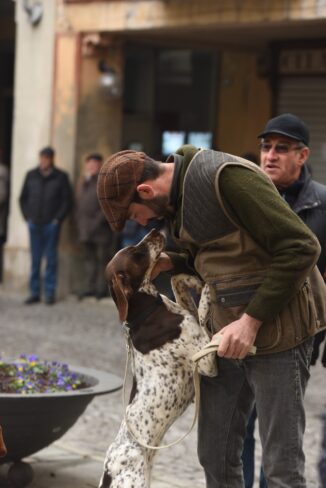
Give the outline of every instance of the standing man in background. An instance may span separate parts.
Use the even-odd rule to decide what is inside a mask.
[[[55,303],[55,297],[57,282],[57,250],[61,225],[71,208],[72,200],[72,192],[67,173],[55,167],[55,150],[50,147],[45,147],[39,153],[39,162],[38,167],[28,172],[23,185],[19,201],[22,213],[27,223],[30,237],[31,261],[31,271],[29,283],[30,289],[30,295],[24,303],[30,305],[40,302],[41,292],[41,282],[40,277],[42,256],[46,256],[46,264],[44,280],[45,303],[51,305]]]
[[[292,209],[306,224],[317,237],[321,247],[321,253],[317,265],[321,274],[325,277],[326,267],[326,186],[314,181],[306,164],[310,154],[309,145],[310,137],[308,127],[300,118],[292,114],[283,114],[270,120],[263,131],[258,137],[261,138],[260,149],[261,168],[268,174],[282,196]],[[319,354],[319,348],[325,337],[325,331],[319,333],[315,338],[311,364],[315,364]]]
[[[98,175],[103,162],[103,156],[97,153],[93,153],[86,157],[84,171],[81,180],[78,184],[76,198],[76,217],[79,239],[83,252],[84,285],[79,298],[94,297],[98,299],[105,298],[108,294],[105,276],[105,266],[114,253],[114,247],[117,239],[107,222],[98,202],[96,189]]]
[[[263,132],[259,133],[260,143],[260,165],[263,170],[271,179],[277,188],[280,194],[296,214],[301,218],[317,237],[321,246],[321,252],[317,265],[321,274],[325,277],[326,263],[326,186],[312,180],[310,172],[306,164],[309,157],[309,145],[310,139],[309,130],[305,123],[298,117],[289,113],[285,113],[269,120]],[[247,434],[244,445],[243,457],[245,488],[252,488],[254,481],[253,471],[254,465],[254,423],[257,416],[256,410],[254,409],[247,428]],[[325,337],[325,330],[315,336],[311,364],[315,364],[319,354],[319,348]],[[260,477],[260,488],[266,488],[267,484],[262,471]],[[322,362],[326,366],[325,358],[323,357]]]

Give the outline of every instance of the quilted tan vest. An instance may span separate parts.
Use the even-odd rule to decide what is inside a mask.
[[[221,172],[226,166],[235,165],[245,166],[249,169],[263,175],[270,184],[274,186],[268,177],[259,167],[239,157],[211,150],[200,150],[189,164],[184,180],[182,216],[182,223],[179,237],[174,236],[181,248],[187,248],[194,258],[196,270],[203,280],[209,284],[212,301],[211,312],[211,324],[214,333],[241,316],[263,281],[273,257],[256,243],[246,231],[236,222],[235,217],[229,214],[223,203],[219,188],[219,179]],[[315,268],[310,279],[306,280],[303,286],[282,311],[270,321],[262,324],[255,342],[258,354],[283,351],[293,347],[326,327],[326,288],[319,271]],[[312,284],[314,288],[314,299],[312,292]]]

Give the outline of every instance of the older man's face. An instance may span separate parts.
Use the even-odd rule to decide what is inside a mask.
[[[300,177],[301,168],[307,159],[309,154],[309,149],[306,147],[300,147],[300,143],[293,139],[279,135],[268,135],[261,141],[260,162],[261,168],[267,173],[278,188],[286,188],[294,182]]]

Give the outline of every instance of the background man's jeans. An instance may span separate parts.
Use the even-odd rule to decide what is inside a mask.
[[[322,451],[321,456],[319,462],[319,471],[321,484],[321,488],[326,488],[326,413],[325,411],[323,418],[323,426],[322,447]]]
[[[30,221],[29,220],[28,225],[30,237],[31,257],[31,266],[30,285],[31,295],[34,297],[39,297],[41,289],[40,276],[42,256],[45,256],[46,260],[46,264],[44,280],[45,295],[49,298],[55,295],[57,280],[57,250],[60,228],[60,224],[52,222],[42,225],[35,224]]]
[[[242,455],[243,468],[244,480],[244,488],[253,488],[254,484],[255,460],[255,438],[254,434],[255,426],[255,422],[257,418],[257,412],[255,406],[252,412],[247,426],[246,437],[244,441],[244,447]],[[267,488],[267,483],[261,466],[260,473],[259,488]]]
[[[302,449],[303,435],[305,427],[305,414],[303,404],[304,395],[309,375],[309,366],[312,349],[313,339],[310,338],[300,345],[288,351],[266,355],[252,356],[243,360],[219,359],[219,375],[215,378],[201,377],[201,401],[198,430],[198,452],[200,461],[205,471],[207,488],[243,488],[244,484],[241,458],[247,425],[255,400],[259,422],[260,435],[263,449],[263,467],[269,488],[306,488],[304,473],[304,454]]]

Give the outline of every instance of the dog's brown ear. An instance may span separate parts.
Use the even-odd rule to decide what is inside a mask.
[[[123,284],[123,276],[119,274],[114,274],[112,278],[112,286],[116,299],[116,305],[118,309],[119,313],[119,317],[121,321],[126,321],[128,314],[128,300],[130,297],[132,292],[130,287]]]

